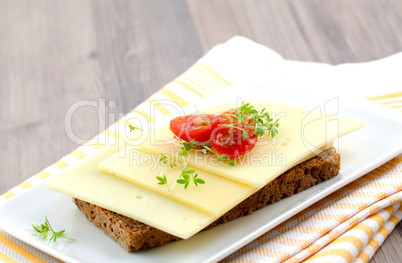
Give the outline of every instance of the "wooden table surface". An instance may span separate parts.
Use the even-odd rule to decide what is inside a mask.
[[[25,180],[70,152],[78,146],[65,135],[64,119],[67,109],[74,103],[84,99],[97,101],[101,98],[117,102],[114,109],[107,108],[107,113],[126,113],[153,93],[187,69],[199,58],[215,45],[224,42],[235,35],[242,35],[269,47],[289,59],[330,63],[363,62],[382,58],[402,51],[402,0],[351,0],[253,1],[230,0],[208,1],[195,0],[107,1],[54,1],[50,0],[32,1],[0,0],[0,194]],[[89,139],[99,133],[97,112],[95,108],[85,107],[74,112],[72,123],[74,133],[81,138]],[[402,228],[400,223],[376,254],[372,262],[402,262]]]

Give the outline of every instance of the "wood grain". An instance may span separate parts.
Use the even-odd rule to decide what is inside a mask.
[[[284,58],[298,60],[321,62],[336,64],[350,62],[362,62],[382,58],[400,51],[402,39],[402,3],[398,1],[368,1],[364,0],[352,1],[335,0],[331,1],[314,0],[308,1],[260,1],[256,0],[248,1],[235,0],[231,1],[207,1],[202,4],[196,0],[187,0],[195,24],[202,48],[205,52],[215,45],[225,41],[234,35],[242,35],[269,47],[281,54]]]
[[[60,1],[42,0],[33,2],[26,0],[18,1],[2,0],[0,7],[0,194],[33,175],[75,149],[77,145],[66,136],[64,128],[64,117],[69,107],[75,103],[83,100],[115,102],[116,107],[109,107],[100,115],[126,113],[185,70],[213,46],[223,42],[235,35],[243,35],[275,50],[288,59],[322,62],[334,64],[375,60],[402,51],[402,0],[333,0],[271,1],[253,0],[249,1],[231,0],[203,1],[199,0],[131,1]],[[82,139],[90,139],[110,123],[98,123],[97,107],[83,107],[75,112],[72,119],[73,132]],[[399,247],[402,242],[402,228],[400,223],[377,253],[371,262],[402,262],[402,253]]]

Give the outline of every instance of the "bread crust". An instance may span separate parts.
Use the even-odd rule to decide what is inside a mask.
[[[340,169],[340,156],[333,147],[324,151],[318,155],[293,167],[269,183],[264,187],[240,203],[208,226],[204,230],[212,228],[218,225],[249,214],[270,204],[300,192],[312,186],[336,176]],[[119,243],[123,248],[129,252],[136,251],[158,246],[164,245],[172,241],[180,240],[180,238],[135,220],[122,215],[78,199],[73,198],[73,201],[80,210],[83,211],[87,219],[91,221],[106,234]]]

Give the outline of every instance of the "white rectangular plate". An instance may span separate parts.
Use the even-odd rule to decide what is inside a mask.
[[[342,104],[342,98],[311,98],[292,90],[278,90],[264,84],[257,84],[247,88],[230,88],[211,99],[200,101],[197,105],[202,108],[221,102],[233,102],[238,96],[247,100],[255,99],[279,102],[309,109],[321,109],[325,115],[325,110],[334,109],[342,115],[366,121],[365,128],[341,138],[336,144],[341,155],[341,171],[339,175],[332,179],[310,188],[294,196],[268,206],[247,216],[200,233],[187,240],[173,242],[165,246],[134,253],[127,253],[118,244],[89,222],[71,201],[71,198],[45,188],[43,182],[28,189],[6,202],[0,206],[0,228],[4,231],[33,246],[66,262],[192,262],[215,262],[227,256],[297,213],[389,160],[402,152],[402,123],[384,116],[351,106]],[[31,223],[42,223],[46,214],[57,230],[62,227],[68,235],[77,239],[76,243],[61,240],[55,244],[41,239],[31,234]]]

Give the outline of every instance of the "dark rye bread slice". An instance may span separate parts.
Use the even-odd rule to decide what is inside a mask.
[[[333,147],[324,151],[317,156],[297,165],[281,175],[261,189],[240,203],[208,226],[204,230],[212,228],[218,225],[243,216],[251,214],[255,210],[260,209],[283,198],[291,196],[321,182],[329,179],[337,175],[340,169],[340,156]],[[73,198],[73,201],[81,211],[83,211],[87,219],[93,222],[94,225],[102,229],[105,233],[116,241],[125,249],[130,252],[149,248],[164,245],[172,241],[181,239],[155,228],[135,220],[81,200]]]

